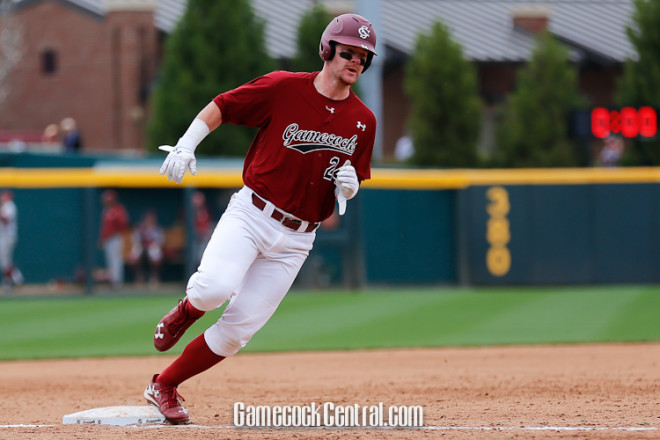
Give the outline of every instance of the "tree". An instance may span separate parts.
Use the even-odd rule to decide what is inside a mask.
[[[155,149],[158,145],[175,143],[185,131],[196,114],[218,94],[236,87],[274,69],[275,63],[266,53],[264,41],[264,24],[254,16],[249,0],[190,0],[185,13],[166,43],[163,64],[152,99],[152,116],[148,128],[149,149]],[[204,141],[204,154],[243,156],[256,130],[227,124],[220,134],[213,133]]]
[[[292,60],[291,67],[293,71],[301,71],[308,72],[321,70],[323,63],[319,56],[319,43],[323,32],[330,21],[333,17],[327,11],[321,3],[315,3],[313,7],[304,14],[301,19],[297,34],[297,50],[296,54]]]
[[[432,27],[430,34],[419,36],[411,59],[406,66],[404,81],[404,87],[411,100],[412,112],[408,122],[414,145],[415,152],[411,160],[415,164],[425,166],[458,167],[472,167],[477,165],[477,152],[476,148],[479,132],[481,103],[478,95],[477,77],[473,66],[464,58],[461,47],[451,40],[449,32],[443,24],[439,22]]]
[[[510,97],[504,109],[502,119],[497,128],[497,138],[498,150],[495,156],[495,165],[509,167],[569,167],[578,166],[581,161],[580,147],[569,136],[569,123],[571,111],[575,110],[581,106],[583,101],[578,92],[577,70],[569,64],[566,49],[557,42],[548,32],[538,36],[531,61],[520,69],[517,76],[517,89]]]
[[[660,0],[635,0],[635,10],[632,16],[632,25],[627,28],[627,34],[631,44],[635,47],[638,57],[637,59],[628,59],[624,66],[624,72],[618,84],[618,91],[616,99],[618,105],[636,107],[649,106],[656,109],[660,108],[660,59],[658,55],[660,51]],[[636,148],[628,150],[623,159],[622,163],[633,164],[658,165],[660,161],[660,141],[654,140],[650,141],[634,141]]]

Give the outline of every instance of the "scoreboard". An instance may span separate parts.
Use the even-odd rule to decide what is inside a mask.
[[[625,107],[618,109],[610,109],[603,107],[596,107],[591,110],[591,134],[597,138],[605,138],[612,134],[619,134],[623,137],[628,138],[652,138],[656,136],[657,132],[657,113],[655,109],[649,106],[644,106],[639,108],[629,107]]]

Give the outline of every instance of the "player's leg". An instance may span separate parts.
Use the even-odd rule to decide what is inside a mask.
[[[154,345],[161,351],[174,345],[191,325],[208,310],[221,306],[240,285],[247,271],[259,252],[255,244],[240,220],[229,215],[225,215],[218,225],[208,246],[198,270],[189,280],[186,298],[160,321],[154,336]],[[161,373],[154,375],[144,394],[147,401],[157,406],[163,415],[173,423],[187,423],[189,419],[188,412],[181,404],[177,390],[178,385],[185,380],[210,368],[225,358],[212,352],[204,340],[204,336],[200,335],[188,344],[181,355]],[[197,307],[192,306],[189,300],[192,296]]]
[[[163,252],[161,247],[157,244],[151,244],[148,250],[148,260],[150,273],[149,274],[149,283],[150,287],[157,287],[160,282],[160,275],[163,256]]]
[[[224,359],[226,354],[234,354],[267,322],[289,289],[312,247],[315,234],[283,233],[281,228],[260,210],[254,207],[250,201],[251,192],[242,190],[233,200],[220,222],[204,254],[200,268],[190,280],[186,298],[195,298],[196,307],[184,306],[199,311],[219,307],[223,302],[217,292],[235,292],[220,322],[192,341],[178,358],[159,375],[155,375],[144,393],[148,401],[158,406],[168,419],[176,423],[185,423],[188,419],[187,411],[181,406],[176,389],[178,385],[189,378],[206,370]],[[248,245],[248,239],[253,240],[252,247]],[[231,288],[218,289],[217,285]],[[213,290],[210,285],[217,286]]]
[[[160,351],[166,351],[176,344],[185,331],[199,318],[207,311],[217,308],[224,304],[240,286],[248,269],[259,253],[259,250],[250,231],[246,226],[244,218],[231,212],[234,208],[230,206],[219,222],[208,245],[198,269],[190,278],[186,290],[186,297],[166,315],[161,320],[156,327],[154,335],[154,346]]]
[[[161,373],[153,376],[150,383],[145,390],[144,396],[149,403],[154,404],[167,419],[174,424],[189,422],[189,412],[182,406],[177,389],[178,385],[185,380],[210,368],[225,358],[210,351],[202,334],[189,343],[179,357]]]
[[[116,288],[122,285],[124,276],[123,257],[123,237],[120,235],[116,235],[107,240],[104,246],[106,261],[108,268],[111,285]]]
[[[2,271],[2,284],[4,288],[5,294],[11,286],[11,279],[10,275],[11,267],[11,257],[10,250],[9,241],[8,237],[0,236],[0,268]]]
[[[143,250],[141,245],[134,243],[132,246],[128,255],[127,262],[130,266],[132,268],[135,282],[140,285],[144,283],[144,275],[142,266],[142,262]]]
[[[274,260],[257,258],[247,273],[245,283],[238,294],[233,297],[218,322],[189,344],[181,355],[157,377],[157,382],[175,388],[184,381],[202,372],[239,351],[251,338],[272,316],[291,286],[306,256],[301,254],[295,254],[282,259]]]
[[[204,333],[208,345],[214,353],[225,357],[233,355],[248,343],[254,334],[261,329],[272,316],[292,285],[307,255],[303,254],[292,254],[283,259],[276,260],[260,258],[256,260],[248,273],[246,280],[240,291],[229,303],[220,319]]]
[[[145,394],[148,401],[155,403],[148,397],[155,395],[153,390],[157,386],[161,397],[156,401],[164,415],[174,417],[173,421],[185,414],[185,423],[188,414],[177,399],[177,387],[186,380],[212,367],[227,357],[234,354],[247,343],[256,332],[263,327],[273,314],[290,288],[307,256],[313,241],[312,235],[303,238],[302,247],[298,242],[294,249],[289,249],[284,253],[268,258],[260,257],[255,260],[247,272],[244,283],[228,305],[219,321],[187,345],[182,354],[159,375],[155,375]]]

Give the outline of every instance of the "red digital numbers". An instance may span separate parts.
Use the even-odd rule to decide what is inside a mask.
[[[594,108],[591,113],[591,130],[593,135],[598,138],[605,138],[612,133],[620,133],[623,137],[630,138],[639,136],[648,138],[656,136],[657,132],[657,115],[655,109],[648,106],[637,109],[630,107],[625,107],[619,110],[609,110],[603,107]]]
[[[639,132],[640,136],[647,137],[654,137],[657,133],[657,118],[656,111],[652,108],[647,106],[639,109],[638,113],[639,127]]]

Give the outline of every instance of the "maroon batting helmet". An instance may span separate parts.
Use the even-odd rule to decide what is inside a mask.
[[[105,202],[112,203],[118,200],[117,192],[115,190],[111,189],[106,189],[101,195],[102,201]]]
[[[377,55],[375,50],[376,42],[376,33],[372,25],[368,20],[361,16],[356,14],[344,14],[336,17],[329,23],[322,35],[319,48],[320,57],[325,61],[331,60],[335,53],[335,44],[338,43],[353,46],[360,47],[368,51],[367,60],[364,66],[363,72],[367,70],[374,55]]]

